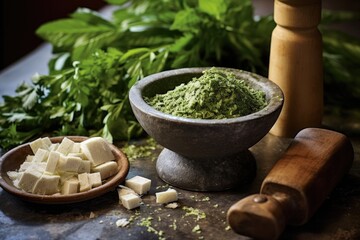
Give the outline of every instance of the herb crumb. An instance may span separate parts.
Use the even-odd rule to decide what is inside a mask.
[[[201,229],[199,225],[196,225],[192,230],[192,232],[196,232],[194,233],[200,234],[201,233]]]

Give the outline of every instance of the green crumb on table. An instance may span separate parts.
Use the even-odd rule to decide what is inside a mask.
[[[174,230],[178,229],[177,228],[177,223],[176,225],[177,220],[175,219],[174,219],[172,224],[169,225],[169,227],[170,227]]]
[[[199,225],[196,225],[192,230],[192,232],[196,232],[194,233],[200,234],[201,233],[201,229]]]
[[[210,198],[209,197],[205,197],[200,200],[202,201],[210,201]]]
[[[164,94],[158,94],[145,100],[149,105],[162,112],[176,116],[189,118],[202,119],[223,119],[244,116],[258,111],[262,109],[267,105],[265,93],[249,86],[243,79],[239,79],[232,71],[214,68],[203,71],[203,75],[198,78],[194,78],[189,82],[178,86]]]
[[[198,209],[192,207],[188,207],[184,206],[182,209],[186,211],[185,216],[195,216],[195,220],[197,221],[201,219],[205,219],[206,217],[206,213]]]
[[[155,234],[159,237],[159,240],[163,240],[165,239],[163,235],[164,235],[164,232],[160,230],[161,231],[156,230],[153,226],[152,228],[152,222],[153,218],[152,217],[148,217],[146,218],[142,218],[140,222],[141,223],[138,223],[139,226],[143,226],[147,228],[147,231]]]

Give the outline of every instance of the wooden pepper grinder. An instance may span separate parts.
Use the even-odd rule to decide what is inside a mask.
[[[269,79],[278,84],[284,94],[284,105],[281,113],[276,123],[270,131],[274,135],[286,137],[294,137],[297,132],[306,127],[317,127],[321,125],[323,110],[323,79],[322,56],[322,40],[321,35],[317,27],[321,19],[321,0],[275,0],[274,5],[274,18],[277,25],[272,34],[269,70]]]

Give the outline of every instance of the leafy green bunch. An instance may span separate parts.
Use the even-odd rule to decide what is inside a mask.
[[[266,64],[263,60],[268,54],[269,37],[263,37],[264,29],[270,34],[274,23],[268,18],[262,18],[258,21],[253,20],[253,9],[250,0],[240,2],[227,0],[205,0],[193,1],[189,0],[133,1],[109,0],[111,4],[118,5],[111,20],[106,20],[96,12],[88,9],[79,9],[67,19],[62,19],[44,24],[37,30],[37,34],[53,45],[54,58],[49,62],[49,75],[36,76],[30,86],[24,84],[18,87],[16,97],[4,96],[4,102],[0,107],[0,145],[4,148],[21,143],[44,133],[63,135],[100,135],[111,141],[129,139],[140,135],[142,130],[133,115],[128,99],[128,91],[133,84],[145,76],[167,69],[194,66],[235,66],[254,71],[264,71]]]
[[[267,71],[271,32],[275,25],[271,16],[254,18],[252,0],[108,0],[114,7],[111,20],[107,20],[96,11],[80,8],[68,18],[46,23],[38,28],[37,34],[52,45],[54,56],[49,62],[49,75],[34,76],[30,85],[21,84],[18,88],[15,96],[3,96],[4,101],[0,106],[0,147],[7,148],[43,134],[102,136],[111,141],[118,140],[125,140],[142,135],[142,129],[133,115],[128,99],[128,92],[132,85],[147,75],[168,69],[198,66],[215,66],[232,67],[250,71],[266,76]],[[328,99],[333,104],[341,105],[348,96],[352,96],[351,101],[360,99],[360,83],[358,69],[354,63],[359,60],[359,42],[346,37],[342,34],[332,33],[324,36],[324,51],[325,75],[329,80],[326,85],[329,90],[348,84],[343,93]],[[327,15],[328,22],[334,22],[334,15]],[[345,14],[339,20],[354,18]],[[343,41],[335,40],[341,36]],[[329,32],[326,28],[322,28],[324,32]]]

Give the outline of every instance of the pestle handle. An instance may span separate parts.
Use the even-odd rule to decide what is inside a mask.
[[[258,239],[278,239],[286,224],[297,225],[304,224],[315,212],[349,169],[353,161],[354,153],[351,143],[343,134],[328,130],[315,128],[308,128],[299,132],[281,159],[276,163],[262,183],[261,194],[250,196],[239,201],[230,208],[227,215],[229,224],[235,232]]]
[[[283,212],[282,207],[278,201],[270,196],[260,194],[257,194],[246,197],[230,207],[227,214],[227,220],[232,229],[237,233],[254,238],[254,239],[265,240],[277,239],[285,227],[286,223],[286,219]]]

